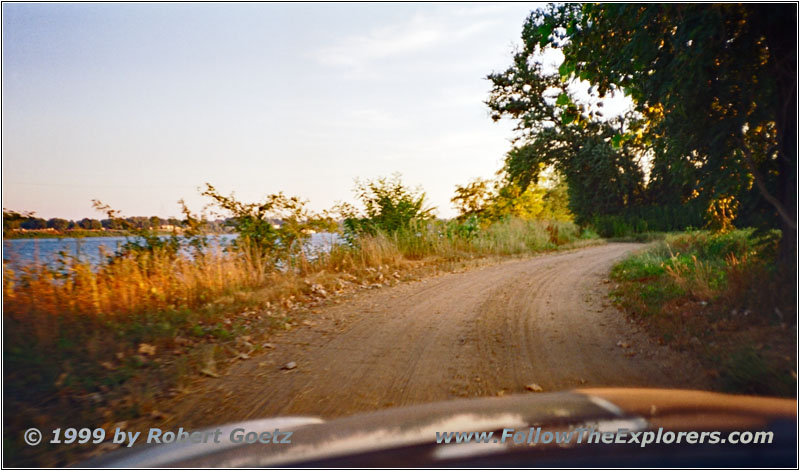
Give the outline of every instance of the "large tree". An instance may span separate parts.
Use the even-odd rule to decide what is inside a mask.
[[[52,218],[47,221],[47,227],[54,229],[57,231],[63,231],[69,228],[70,221],[65,219],[59,218]]]
[[[772,217],[771,223],[783,229],[781,259],[792,264],[796,259],[797,121],[796,30],[797,8],[796,4],[723,4],[570,4],[554,5],[532,12],[523,28],[524,49],[515,58],[515,69],[526,69],[543,48],[559,48],[566,57],[558,72],[565,79],[581,79],[592,83],[601,97],[617,89],[629,95],[645,124],[637,129],[654,155],[654,184],[690,184],[694,191],[712,201],[726,201],[733,196],[757,191]],[[622,132],[615,143],[635,135]],[[526,103],[512,103],[524,109]],[[521,82],[516,96],[523,91]]]
[[[610,120],[603,119],[602,102],[580,95],[554,69],[550,70],[543,64],[538,45],[527,46],[515,55],[513,65],[507,69],[489,76],[493,87],[488,103],[495,121],[508,116],[517,122],[515,146],[506,156],[504,171],[513,183],[524,190],[538,181],[540,172],[547,168],[553,168],[566,179],[569,190],[569,207],[580,224],[595,222],[598,217],[619,213],[627,208],[644,204],[644,175],[639,161],[643,150],[640,142],[632,139],[622,143],[618,137],[621,129],[629,129],[640,124],[641,118],[628,116]]]

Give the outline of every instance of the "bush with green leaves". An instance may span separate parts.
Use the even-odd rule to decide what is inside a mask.
[[[258,266],[265,271],[270,271],[280,266],[291,266],[304,256],[303,248],[313,232],[331,230],[336,226],[328,217],[312,213],[306,209],[306,202],[296,197],[289,197],[281,193],[268,195],[263,202],[247,203],[237,200],[233,194],[226,196],[206,182],[206,189],[200,193],[212,199],[215,206],[227,217],[226,224],[239,235],[233,243],[234,248],[241,251],[254,266]]]
[[[481,229],[480,219],[477,215],[473,214],[464,219],[451,221],[448,223],[446,232],[449,239],[459,238],[467,240],[472,240],[480,233]]]
[[[420,189],[413,189],[408,187],[402,182],[399,174],[395,174],[391,178],[383,177],[372,180],[363,181],[357,180],[354,191],[357,198],[363,206],[363,211],[357,210],[354,206],[344,203],[338,208],[344,219],[345,234],[348,239],[353,240],[361,234],[368,234],[373,235],[380,231],[389,234],[406,229],[419,222],[431,220],[434,208],[427,207],[426,196]]]

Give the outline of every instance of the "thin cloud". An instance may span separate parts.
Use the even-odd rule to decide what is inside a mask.
[[[366,34],[356,35],[345,38],[338,43],[320,50],[315,55],[317,60],[325,66],[340,67],[346,71],[349,78],[375,78],[379,76],[375,69],[375,64],[388,59],[397,59],[458,42],[491,29],[498,21],[490,19],[471,20],[466,24],[455,15],[435,15],[427,16],[417,15],[410,19],[396,24],[374,29]]]
[[[393,25],[373,30],[368,35],[357,35],[346,38],[337,45],[322,49],[317,56],[318,60],[324,65],[358,67],[377,59],[382,59],[398,55],[412,53],[431,46],[442,39],[443,32],[437,25],[431,24],[419,16],[404,24]]]

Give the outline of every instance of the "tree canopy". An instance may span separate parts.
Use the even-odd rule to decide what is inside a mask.
[[[526,220],[547,220],[570,221],[574,218],[567,206],[566,184],[557,177],[547,185],[525,185],[526,189],[502,176],[494,181],[478,178],[462,186],[457,184],[454,197],[450,200],[459,211],[458,220],[464,221],[474,217],[486,225],[506,218],[514,217]]]
[[[782,227],[785,241],[794,240],[796,231],[796,5],[730,4],[557,4],[532,12],[522,28],[523,45],[506,71],[489,75],[494,86],[488,103],[495,119],[507,116],[518,120],[518,147],[507,156],[507,170],[522,181],[534,179],[540,162],[562,166],[572,193],[587,183],[594,184],[592,189],[610,211],[640,205],[692,205],[705,208],[706,216],[739,210],[737,217],[746,223]],[[613,91],[627,94],[634,102],[634,113],[609,122],[602,117],[601,100]],[[540,54],[550,48],[561,50],[565,59],[556,72],[545,72]],[[580,102],[567,84],[583,80],[592,85],[590,99]],[[578,182],[574,173],[595,161],[606,170],[590,169],[596,182]],[[647,155],[650,163],[649,180],[640,179],[630,164]],[[595,214],[596,208],[585,211],[573,206],[578,216]]]

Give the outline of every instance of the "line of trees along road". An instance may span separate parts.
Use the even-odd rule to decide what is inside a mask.
[[[735,225],[782,229],[780,262],[796,271],[797,111],[797,4],[551,4],[530,14],[522,29],[523,48],[515,52],[511,66],[488,76],[493,86],[488,102],[493,119],[511,118],[517,122],[516,144],[505,161],[505,172],[523,186],[537,181],[541,169],[553,166],[567,179],[571,209],[579,223],[594,223],[597,228],[624,224],[642,229],[671,230],[693,226],[725,230]],[[634,111],[612,120],[604,119],[603,99],[614,93],[623,93],[633,99]],[[556,72],[542,64],[542,52],[558,49],[565,59]],[[591,85],[589,97],[579,94],[571,84],[582,81]],[[650,162],[648,179],[642,170],[642,158]]]

